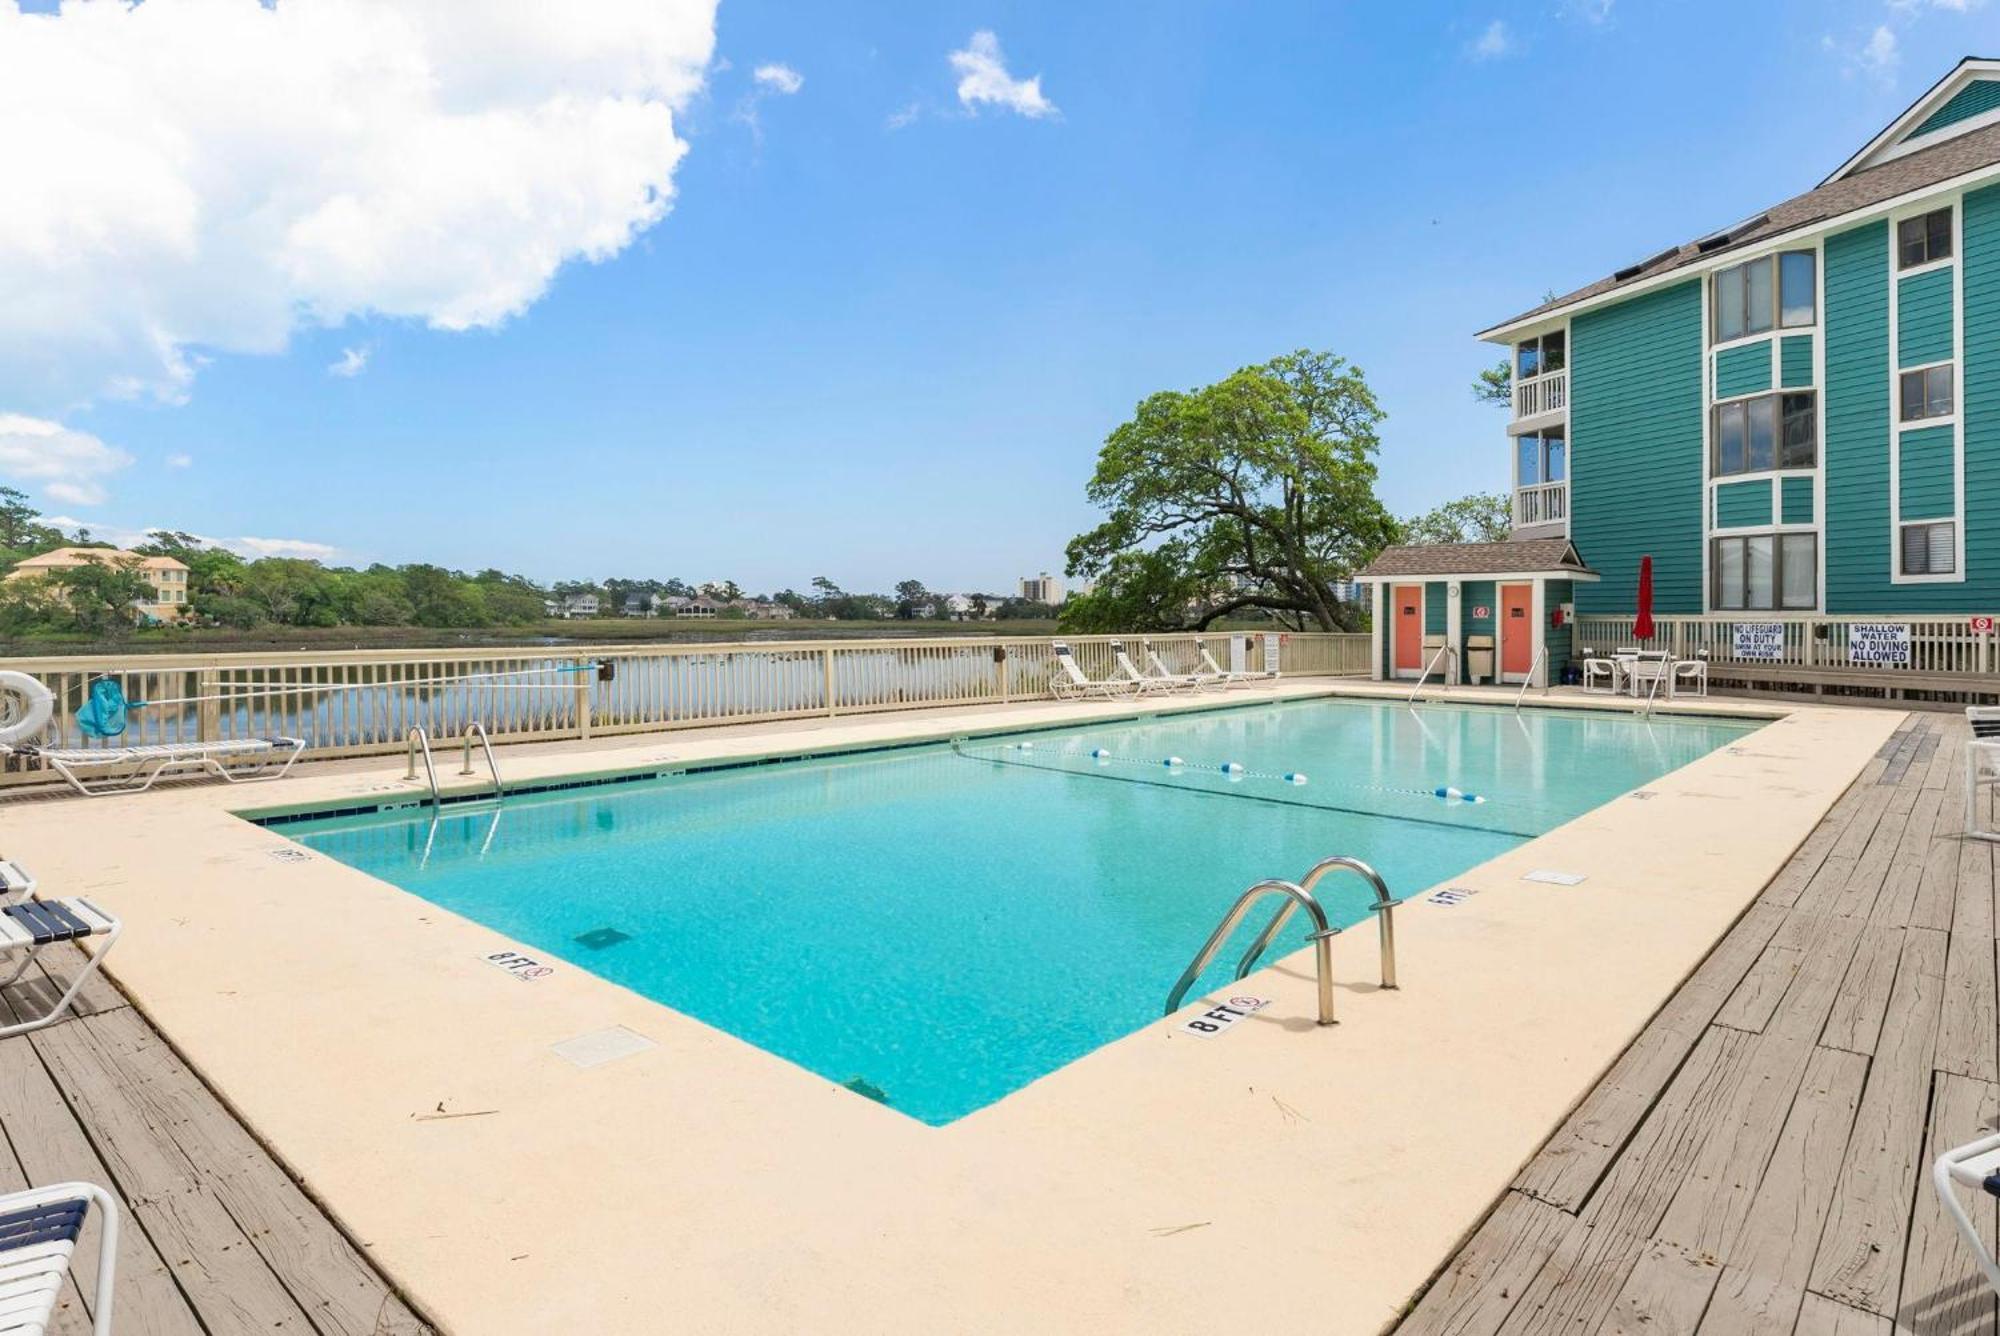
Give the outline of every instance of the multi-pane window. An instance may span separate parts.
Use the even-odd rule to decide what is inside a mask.
[[[1713,279],[1714,337],[1718,343],[1778,328],[1808,327],[1816,323],[1816,260],[1812,251],[1789,251],[1776,256],[1765,256],[1719,271]]]
[[[1547,373],[1561,370],[1566,364],[1566,337],[1564,332],[1556,331],[1517,343],[1515,374],[1516,380],[1524,380]]]
[[[1955,402],[1953,366],[1946,364],[1901,373],[1899,377],[1900,419],[1905,422],[1953,415]]]
[[[1907,269],[1950,257],[1952,253],[1952,210],[1948,207],[1902,220],[1897,224],[1898,268]]]
[[[1901,530],[1901,570],[1903,575],[1948,575],[1956,572],[1956,535],[1954,522],[1944,521],[1904,525]]]
[[[1564,481],[1566,477],[1566,442],[1561,428],[1523,434],[1516,438],[1517,460],[1516,487],[1522,487]]]
[[[1712,539],[1711,560],[1712,608],[1721,611],[1783,610],[1813,610],[1817,601],[1817,535],[1810,533],[1771,533]]]
[[[1778,469],[1813,468],[1817,460],[1817,420],[1815,395],[1809,391],[1766,395],[1719,405],[1714,411],[1712,474],[1716,477]]]

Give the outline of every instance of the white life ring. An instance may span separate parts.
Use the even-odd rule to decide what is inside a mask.
[[[18,671],[0,670],[0,745],[22,742],[39,735],[52,719],[54,708],[54,696],[48,687],[35,677]]]

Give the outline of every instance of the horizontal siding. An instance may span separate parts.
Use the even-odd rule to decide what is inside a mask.
[[[1807,476],[1793,476],[1784,478],[1781,483],[1782,494],[1781,513],[1782,522],[1786,524],[1811,524],[1815,517],[1814,499],[1815,479]]]
[[[1448,586],[1442,582],[1430,582],[1425,587],[1424,625],[1426,636],[1442,636],[1447,634],[1447,618]]]
[[[1551,682],[1558,681],[1564,665],[1568,663],[1572,652],[1572,630],[1567,618],[1560,627],[1548,625],[1554,609],[1573,599],[1573,587],[1570,581],[1548,581],[1545,588],[1544,627],[1544,643],[1547,653],[1547,671]]]
[[[1771,390],[1772,352],[1770,339],[1730,348],[1717,354],[1715,360],[1715,398],[1722,399]]]
[[[1955,459],[1955,431],[1949,426],[1902,432],[1899,443],[1899,498],[1900,518],[1904,521],[1952,517],[1956,510]]]
[[[1571,331],[1572,537],[1585,561],[1603,575],[1601,581],[1576,586],[1579,614],[1631,612],[1640,557],[1649,553],[1655,560],[1655,611],[1667,614],[1694,614],[1702,610],[1704,348],[1699,281],[1691,280],[1576,316]]]
[[[1781,384],[1784,388],[1810,388],[1814,383],[1813,337],[1809,335],[1786,336],[1782,341],[1780,350]]]
[[[1887,612],[1899,610],[1889,595],[1888,438],[1890,429],[1888,332],[1889,240],[1887,222],[1877,222],[1829,237],[1824,244],[1824,294],[1826,351],[1824,401],[1827,507],[1824,555],[1828,612]]]
[[[1772,483],[1768,478],[1743,482],[1717,485],[1715,527],[1724,528],[1762,527],[1773,524]]]
[[[1950,360],[1954,355],[1952,292],[1955,272],[1948,266],[1898,281],[1898,364],[1905,367]]]
[[[1961,611],[2000,611],[2000,186],[1966,194],[1963,205],[1963,291],[1962,436],[1967,579]]]
[[[1497,589],[1494,581],[1466,581],[1462,587],[1461,606],[1462,635],[1480,634],[1493,635],[1497,624]],[[1479,607],[1487,608],[1487,616],[1482,618],[1475,617],[1474,612]]]
[[[2000,80],[1981,79],[1974,81],[1955,95],[1923,122],[1907,134],[1901,142],[1907,142],[2000,107]]]

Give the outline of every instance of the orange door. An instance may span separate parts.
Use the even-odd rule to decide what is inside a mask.
[[[1394,642],[1394,663],[1397,670],[1419,671],[1423,667],[1422,646],[1423,624],[1423,590],[1421,584],[1392,587]]]
[[[1526,676],[1532,668],[1534,631],[1532,605],[1532,584],[1502,584],[1500,591],[1500,614],[1501,670],[1503,674]]]

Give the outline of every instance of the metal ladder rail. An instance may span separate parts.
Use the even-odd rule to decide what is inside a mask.
[[[1538,649],[1528,672],[1514,703],[1515,711],[1519,710],[1527,692],[1534,681],[1536,669],[1546,663],[1549,654],[1545,645]],[[1543,688],[1545,695],[1549,688],[1545,680]]]
[[[1239,898],[1192,961],[1170,993],[1163,1014],[1170,1015],[1179,1008],[1186,994],[1254,904],[1266,895],[1277,894],[1286,896],[1290,902],[1305,909],[1316,926],[1310,937],[1315,946],[1318,1001],[1318,1025],[1335,1025],[1331,940],[1341,930],[1330,926],[1323,910],[1310,893],[1298,885],[1279,879],[1267,879],[1248,888]]]
[[[1310,894],[1323,877],[1334,871],[1349,871],[1368,881],[1376,894],[1369,911],[1377,916],[1380,942],[1381,985],[1384,989],[1397,989],[1397,981],[1393,911],[1403,901],[1392,896],[1383,878],[1368,864],[1348,856],[1334,856],[1319,861],[1297,884]],[[1282,930],[1297,907],[1296,902],[1288,901],[1277,912],[1240,959],[1234,978],[1241,979],[1249,974]]]
[[[1448,655],[1455,655],[1455,648],[1448,644],[1439,647],[1423,671],[1405,703],[1413,707],[1418,701],[1421,693],[1438,661]],[[1451,683],[1447,680],[1442,684],[1448,687]]]
[[[416,776],[416,763],[420,749],[430,790],[432,807],[436,808],[441,805],[441,796],[427,731],[420,726],[411,728],[407,735],[408,749],[405,781],[414,780]]]
[[[461,776],[470,776],[476,773],[472,763],[472,743],[476,733],[483,751],[493,783],[496,798],[505,798],[505,789],[490,742],[490,738],[482,722],[475,720],[468,725],[462,737],[463,753]]]

